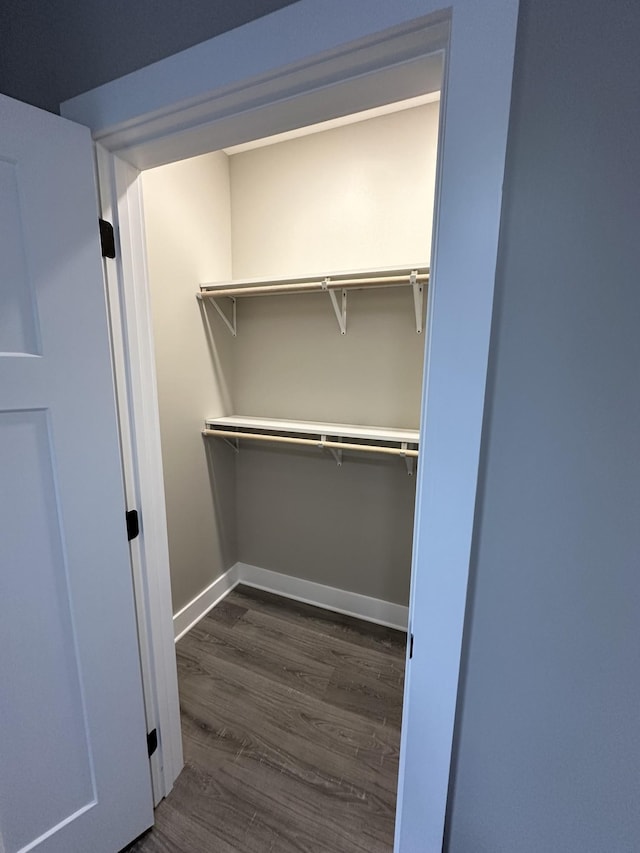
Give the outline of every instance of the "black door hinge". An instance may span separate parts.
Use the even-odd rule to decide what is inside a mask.
[[[140,531],[138,514],[137,510],[131,510],[125,512],[128,541],[131,541],[137,537]]]
[[[99,218],[99,225],[102,257],[115,259],[116,255],[115,238],[113,225],[107,221]]]
[[[414,636],[412,633],[410,636],[409,658],[410,659],[412,659],[413,655],[414,641]]]
[[[151,757],[157,749],[158,745],[158,737],[157,730],[155,727],[151,732],[147,734],[147,738],[148,756]]]

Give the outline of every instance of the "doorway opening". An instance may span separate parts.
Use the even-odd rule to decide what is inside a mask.
[[[212,644],[231,667],[234,658],[275,642],[264,603],[248,607],[247,591],[220,604],[238,583],[270,593],[369,621],[371,629],[364,676],[355,674],[353,661],[329,668],[326,661],[351,654],[333,638],[324,657],[299,651],[295,662],[286,660],[275,682],[291,691],[298,677],[320,678],[322,689],[315,698],[333,714],[341,707],[370,728],[351,735],[382,744],[378,781],[363,750],[363,775],[387,791],[386,816],[370,843],[392,845],[404,654],[393,634],[407,629],[429,264],[439,127],[439,90],[416,97],[144,171],[140,178],[145,213],[146,249],[157,375],[175,637],[200,634],[201,645]],[[193,641],[182,665],[188,680],[195,665]],[[394,651],[395,661],[385,660],[374,647],[376,639]],[[364,624],[344,620],[342,641]],[[381,731],[389,714],[396,734]],[[251,640],[239,640],[246,622]]]

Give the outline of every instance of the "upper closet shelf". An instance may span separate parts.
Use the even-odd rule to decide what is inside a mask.
[[[293,294],[326,292],[330,298],[342,335],[346,334],[347,304],[347,294],[349,290],[404,286],[412,289],[417,333],[421,333],[424,308],[424,290],[429,278],[429,267],[423,263],[398,267],[389,267],[302,277],[239,279],[234,281],[202,284],[196,298],[210,300],[233,335],[237,335],[236,298],[263,296],[279,294]],[[217,300],[224,297],[231,301],[231,318],[224,312]],[[338,301],[338,290],[341,297]]]
[[[398,456],[405,459],[408,473],[413,475],[415,460],[418,455],[419,431],[414,430],[344,424],[235,416],[207,419],[203,435],[235,441],[234,449],[238,450],[239,439],[312,446],[329,450],[341,467],[343,449]]]

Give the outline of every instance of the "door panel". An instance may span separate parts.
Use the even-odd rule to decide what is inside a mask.
[[[66,561],[61,537],[59,503],[55,487],[48,419],[45,410],[0,413],[0,470],[7,473],[18,459],[20,473],[7,506],[3,506],[9,553],[22,552],[26,573],[8,571],[2,589],[11,605],[3,614],[0,641],[3,651],[0,667],[0,682],[9,698],[0,731],[0,748],[4,766],[24,768],[23,772],[0,780],[3,804],[3,833],[11,848],[20,849],[70,815],[96,802],[81,685],[79,664],[71,615],[72,611]],[[34,753],[54,771],[54,779],[49,773],[33,772]],[[42,726],[42,708],[46,709],[48,725]]]
[[[32,288],[27,271],[24,227],[16,163],[0,159],[0,345],[0,351],[38,354],[39,350],[36,331],[37,325],[34,309]]]
[[[0,96],[0,852],[35,850],[41,853],[114,853],[151,825],[153,818],[130,563],[124,518],[124,503],[99,242],[91,141],[87,129]]]

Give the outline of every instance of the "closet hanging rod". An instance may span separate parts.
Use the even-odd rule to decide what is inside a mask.
[[[321,292],[329,290],[341,290],[364,289],[383,287],[408,286],[412,285],[413,281],[424,283],[429,281],[429,273],[419,273],[413,277],[408,274],[383,277],[368,277],[345,279],[334,279],[330,278],[314,281],[303,281],[292,283],[279,283],[242,286],[228,286],[204,285],[199,294],[199,298],[208,297],[215,298],[223,296],[232,298],[246,296],[257,296],[278,293],[290,293]]]
[[[379,453],[402,457],[417,458],[419,450],[365,444],[349,443],[317,439],[308,439],[258,433],[251,433],[219,429],[203,429],[202,436],[243,439],[320,447]]]

